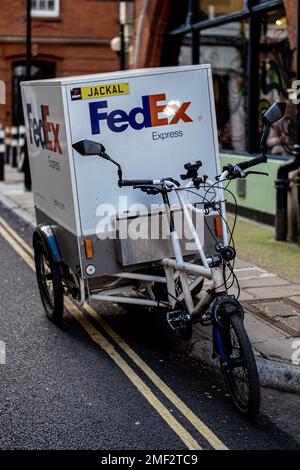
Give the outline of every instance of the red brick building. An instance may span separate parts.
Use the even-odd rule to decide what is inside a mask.
[[[46,78],[56,76],[63,76],[101,72],[119,69],[119,62],[117,54],[111,50],[110,43],[111,39],[119,34],[119,12],[118,3],[114,1],[96,0],[32,0],[32,76]],[[26,0],[1,1],[0,8],[0,79],[6,83],[6,105],[0,104],[0,123],[7,125],[20,123],[20,101],[18,97],[19,82],[24,79],[25,71],[26,43]]]

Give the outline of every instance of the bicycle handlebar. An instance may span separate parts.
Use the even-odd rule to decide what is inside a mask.
[[[127,180],[126,179],[121,181],[120,181],[119,185],[120,187],[127,186],[134,186],[147,185],[151,185],[155,184],[154,181],[154,180],[145,179]]]
[[[265,163],[267,162],[267,158],[264,156],[259,156],[261,157],[257,157],[244,162],[237,163],[237,165],[241,170],[245,170],[249,168],[258,164]]]
[[[226,165],[223,169],[223,171],[227,171],[227,175],[231,175],[231,179],[237,177],[243,177],[243,171],[253,166],[263,163],[267,163],[267,157],[263,155],[249,160],[248,161],[240,162],[234,165]],[[160,184],[162,180],[141,179],[137,179],[127,180],[119,179],[118,183],[119,187],[133,187],[150,186]],[[168,178],[170,181],[179,186],[179,184],[172,178]],[[222,176],[220,175],[215,179],[218,179]]]

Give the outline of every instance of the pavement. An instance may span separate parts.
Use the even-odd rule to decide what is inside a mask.
[[[237,258],[235,270],[241,289],[239,298],[245,308],[245,323],[257,360],[261,384],[267,386],[291,392],[300,393],[300,285],[292,283],[256,265]],[[24,222],[32,227],[36,226],[32,192],[24,192],[23,175],[7,165],[5,171],[5,182],[0,182],[0,202]],[[210,329],[196,324],[191,342],[182,347],[189,355],[210,365],[215,365],[211,353],[211,344]],[[231,293],[237,293],[236,288],[232,288]]]

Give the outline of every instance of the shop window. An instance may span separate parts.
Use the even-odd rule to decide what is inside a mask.
[[[295,76],[293,69],[293,58],[289,43],[287,22],[283,8],[278,10],[269,12],[262,17],[259,55],[260,65],[260,95],[259,100],[260,132],[262,129],[262,114],[274,101],[285,101],[287,104],[287,109],[284,118],[276,124],[271,129],[267,143],[269,153],[275,155],[283,155],[292,153],[296,138],[295,121],[296,108],[288,99],[288,91]]]
[[[263,128],[262,115],[274,101],[286,101],[287,109],[284,118],[274,125],[270,132],[267,144],[269,153],[273,155],[286,156],[293,153],[296,140],[296,107],[289,98],[295,75],[295,51],[291,51],[288,25],[283,2],[275,8],[272,0],[197,0],[185,2],[188,7],[186,20],[181,19],[181,27],[171,22],[162,59],[162,65],[211,64],[212,68],[220,149],[238,152],[248,152],[259,153],[260,136]],[[172,56],[170,61],[170,50],[178,50],[178,61]]]
[[[248,24],[246,20],[239,22],[234,22],[214,28],[206,29],[200,32],[199,64],[211,64],[212,68],[218,131],[220,149],[241,152],[246,151],[247,115],[246,105],[247,103],[247,88],[246,84],[247,70],[247,62]],[[191,34],[184,36],[179,56],[179,65],[186,65],[191,63]]]
[[[247,84],[246,80],[247,74],[247,55],[248,33],[248,25],[247,21],[229,23],[218,27],[205,30],[200,33],[200,51],[199,58],[200,63],[210,63],[212,67],[215,98],[218,131],[220,148],[243,153],[246,149],[247,117]]]

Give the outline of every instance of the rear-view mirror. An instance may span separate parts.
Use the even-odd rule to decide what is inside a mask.
[[[101,144],[97,142],[86,139],[82,139],[72,144],[72,147],[83,156],[85,156],[96,155],[101,156],[101,154],[105,152],[105,147]]]
[[[270,125],[276,122],[282,118],[284,116],[286,107],[286,103],[284,102],[276,102],[265,112],[263,116],[263,120],[264,124]]]

